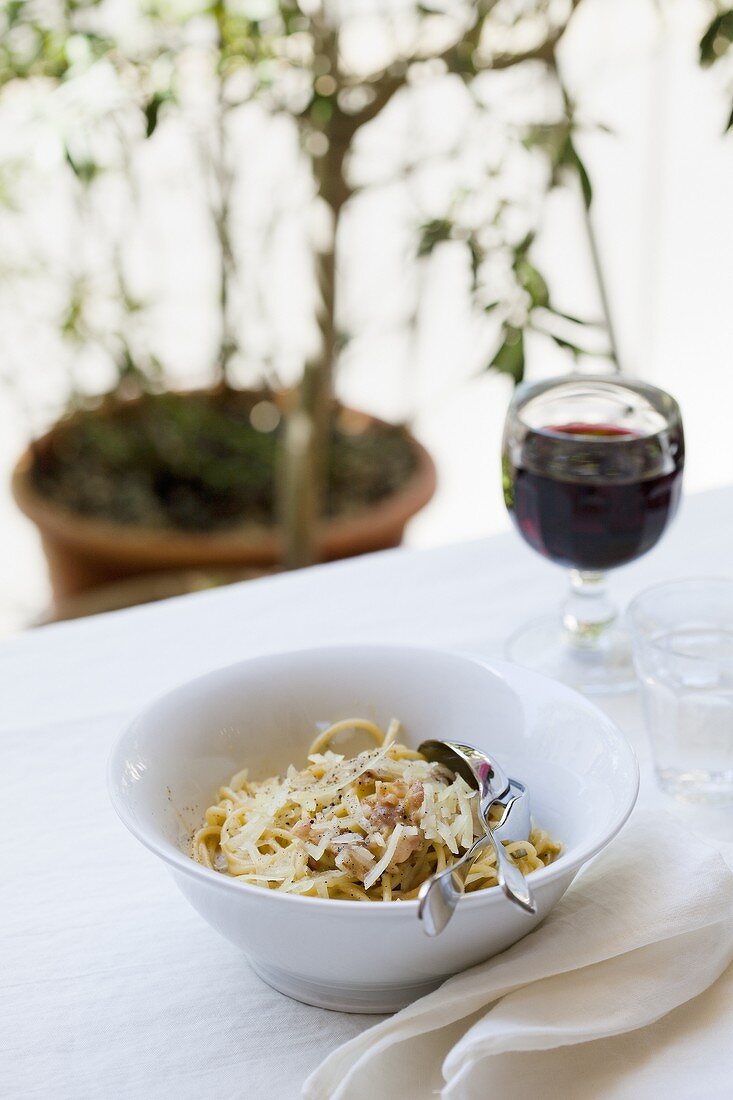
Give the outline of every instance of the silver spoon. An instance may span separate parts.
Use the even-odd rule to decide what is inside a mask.
[[[495,801],[509,790],[509,780],[498,763],[476,747],[468,744],[445,740],[427,740],[418,747],[418,751],[430,761],[441,764],[454,773],[459,775],[471,786],[479,790],[481,798],[491,795],[491,801]]]
[[[443,871],[435,875],[424,883],[419,893],[419,904],[418,913],[426,933],[432,936],[436,935],[444,929],[451,918],[460,898],[464,892],[462,872],[467,869],[482,849],[492,843],[488,835],[478,839],[462,857]],[[516,814],[521,814],[520,806],[528,801],[525,792],[505,796],[504,812],[500,821],[491,829],[497,841],[503,838],[522,839],[521,827],[515,828],[512,822]]]
[[[453,913],[462,893],[463,879],[455,873],[469,864],[483,847],[492,846],[496,855],[499,884],[507,897],[526,912],[535,914],[537,909],[531,888],[519,869],[509,860],[502,844],[488,823],[488,815],[492,805],[501,801],[506,807],[497,828],[503,832],[512,808],[527,797],[520,784],[508,799],[510,782],[498,764],[484,753],[472,746],[456,742],[427,741],[420,745],[418,750],[429,760],[442,764],[461,776],[472,786],[478,789],[480,798],[479,815],[484,825],[485,835],[477,840],[460,859],[424,883],[420,890],[418,914],[428,935],[436,935],[445,928]]]
[[[528,840],[531,830],[530,800],[526,787],[516,779],[510,779],[510,791],[495,804],[502,807],[502,813],[499,821],[491,825],[492,831],[495,837],[502,840]],[[510,798],[514,801],[509,814],[508,804]]]

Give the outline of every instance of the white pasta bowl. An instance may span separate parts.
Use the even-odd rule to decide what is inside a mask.
[[[211,925],[245,952],[252,967],[264,981],[287,995],[315,1005],[344,1011],[389,1012],[430,991],[451,975],[497,954],[532,931],[562,896],[583,864],[609,843],[630,814],[638,792],[638,767],[632,750],[618,729],[588,700],[557,683],[511,665],[448,652],[382,645],[319,648],[254,658],[194,680],[154,702],[123,732],[110,758],[109,783],[113,806],[129,830],[168,866],[183,894]],[[530,876],[539,911],[531,917],[510,903],[497,887],[463,896],[449,926],[436,939],[425,936],[417,916],[417,901],[371,902],[306,898],[248,884],[197,864],[188,855],[191,838],[220,785],[244,766],[255,779],[283,772],[290,763],[302,768],[317,724],[355,716],[368,717],[385,727],[394,715],[403,723],[400,740],[414,748],[424,739],[450,738],[471,742],[493,753],[507,771],[530,787],[534,820],[563,843],[563,851],[555,862]]]

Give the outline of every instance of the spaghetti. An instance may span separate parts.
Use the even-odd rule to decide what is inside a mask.
[[[464,779],[397,742],[399,723],[394,719],[386,732],[367,719],[350,719],[335,723],[318,735],[311,745],[306,769],[288,768],[285,776],[251,782],[243,769],[218,791],[217,802],[206,811],[204,825],[193,835],[192,857],[208,868],[263,887],[306,896],[369,901],[414,900],[423,881],[455,860],[484,832],[478,816],[478,794]],[[547,833],[533,826],[528,840],[503,841],[508,857],[525,875],[553,861],[561,848]],[[483,850],[465,877],[466,892],[497,886],[496,859],[492,849]],[[373,737],[378,747],[348,758],[331,750],[331,744],[340,734],[360,729]]]

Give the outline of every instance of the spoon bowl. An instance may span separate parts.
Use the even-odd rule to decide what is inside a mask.
[[[509,780],[500,765],[483,751],[472,745],[456,741],[426,740],[421,743],[418,750],[430,761],[441,764],[454,773],[460,775],[470,786],[479,790],[481,801],[490,798],[492,802],[497,800],[509,790]]]

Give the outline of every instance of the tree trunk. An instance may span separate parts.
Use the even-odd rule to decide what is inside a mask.
[[[287,568],[299,568],[313,563],[317,558],[318,529],[325,494],[333,403],[333,375],[337,351],[336,312],[336,254],[340,212],[350,193],[344,178],[344,163],[354,128],[354,121],[336,110],[331,124],[324,130],[329,142],[327,153],[315,160],[314,167],[319,196],[326,204],[332,217],[326,240],[318,248],[315,258],[319,300],[317,310],[320,344],[318,354],[306,364],[296,403],[287,420],[280,476],[280,512],[284,549],[284,563]]]

